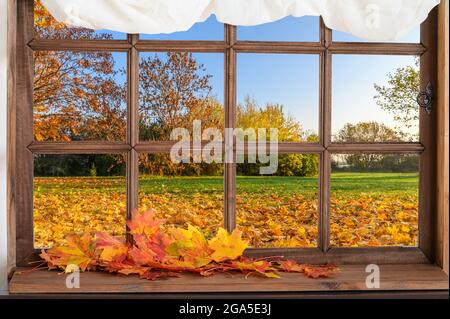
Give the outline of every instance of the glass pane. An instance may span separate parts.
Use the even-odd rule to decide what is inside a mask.
[[[158,217],[164,219],[166,226],[186,227],[190,224],[201,228],[208,237],[215,234],[218,227],[223,227],[224,192],[223,187],[223,164],[216,162],[207,163],[203,161],[194,164],[191,157],[190,163],[174,163],[169,154],[141,154],[139,158],[139,210],[144,211],[152,208],[156,210]]]
[[[34,136],[37,141],[105,140],[110,141],[125,141],[126,129],[126,53],[96,52],[44,51],[36,51],[34,55],[35,66],[34,71]]]
[[[385,246],[418,246],[418,214],[419,206],[418,202],[419,188],[419,155],[371,154],[356,154],[344,155],[332,156],[331,199],[331,220],[330,229],[332,246],[348,247]]]
[[[236,198],[237,224],[243,231],[243,237],[250,241],[250,246],[259,248],[268,247],[274,248],[279,247],[316,247],[318,235],[318,156],[314,154],[286,154],[278,156],[278,164],[275,173],[271,175],[262,175],[260,168],[270,164],[261,164],[260,160],[252,161],[247,158],[245,162],[237,164],[237,191]]]
[[[239,26],[237,29],[238,40],[267,41],[278,41],[301,42],[317,42],[320,40],[319,31],[320,26],[318,17],[307,16],[303,17],[294,17],[290,16],[277,21],[256,26]]]
[[[126,229],[125,225],[126,213],[126,189],[124,156],[120,155],[34,155],[34,248],[41,248],[64,244],[64,238],[70,234],[80,234],[86,232],[102,231],[117,236],[124,237]]]
[[[409,56],[335,55],[333,59],[332,130],[332,140],[336,142],[402,142],[419,141],[419,107],[416,101],[416,97],[419,92],[420,84],[419,61],[417,57]]]
[[[253,128],[278,128],[278,141],[291,142],[307,141],[311,142],[318,141],[319,85],[319,55],[273,54],[239,54],[237,64],[237,127],[242,129]]]
[[[366,40],[343,32],[333,30],[332,34],[333,40],[334,41],[339,42],[375,42],[373,41]],[[395,41],[389,41],[387,42],[398,43],[420,43],[420,26],[416,26],[411,32],[404,36],[400,39]]]
[[[212,15],[206,21],[197,23],[193,25],[190,29],[186,31],[176,32],[168,34],[140,34],[139,38],[142,40],[202,40],[219,41],[223,41],[224,37],[224,24],[220,23],[216,20],[216,16]]]
[[[123,33],[106,30],[93,30],[85,28],[71,27],[57,21],[52,17],[40,0],[34,0],[34,29],[35,37],[47,39],[70,39],[77,40],[75,39],[92,40],[105,40],[116,39],[125,40],[128,36]]]
[[[199,120],[203,131],[206,128],[216,128],[223,131],[224,113],[223,109],[224,67],[224,58],[222,54],[172,52],[166,53],[142,53],[140,57],[139,110],[140,120],[139,124],[140,134],[140,139],[144,141],[153,140],[166,141],[170,140],[171,132],[176,128],[188,129],[191,135],[194,120]]]

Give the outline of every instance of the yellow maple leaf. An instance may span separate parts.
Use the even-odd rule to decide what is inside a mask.
[[[214,251],[211,255],[211,257],[214,261],[219,262],[226,260],[232,260],[242,255],[244,251],[248,245],[247,241],[242,240],[242,232],[236,228],[230,235],[224,228],[219,228],[217,235],[210,240],[209,239],[208,246]]]

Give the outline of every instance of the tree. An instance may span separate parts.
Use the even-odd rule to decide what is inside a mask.
[[[34,56],[35,71],[34,76],[34,133],[36,140],[41,141],[45,140],[62,141],[89,139],[125,140],[126,92],[125,86],[117,84],[116,77],[121,71],[116,70],[114,58],[110,52],[35,51]],[[110,35],[98,35],[92,30],[80,28],[67,28],[64,24],[57,22],[45,9],[39,1],[35,3],[35,32],[38,37],[61,39],[69,38],[74,39],[109,39]]]
[[[356,124],[348,123],[337,133],[336,139],[338,142],[351,143],[364,142],[368,143],[381,142],[395,142],[401,139],[399,134],[394,130],[382,123],[374,122],[360,122]]]
[[[169,52],[163,56],[159,55],[149,56],[140,60],[140,139],[145,140],[170,140],[170,134],[174,128],[192,128],[193,120],[201,120],[202,128],[210,127],[223,129],[223,107],[215,98],[210,95],[212,88],[209,81],[212,75],[206,74],[205,66],[197,62],[192,53],[176,52]],[[220,174],[222,165],[216,164],[193,163],[189,164],[173,164],[168,156],[140,154],[141,168],[150,174],[169,175],[194,175],[207,174],[211,175]]]
[[[302,137],[302,132],[301,125],[291,116],[285,113],[283,105],[275,104],[268,104],[264,107],[260,107],[255,100],[247,96],[244,101],[244,103],[237,106],[237,127],[244,129],[251,128],[255,129],[256,131],[260,128],[268,129],[271,128],[278,128],[278,140],[296,142],[301,141]],[[269,132],[267,132],[267,138],[269,138]]]
[[[368,143],[381,142],[395,142],[400,140],[399,134],[396,131],[381,123],[373,122],[360,122],[356,124],[347,123],[337,134],[337,142],[352,143],[364,142]],[[346,164],[354,170],[372,170],[380,168],[380,164],[385,156],[382,154],[354,154],[350,155],[346,155],[345,158]]]
[[[403,68],[398,68],[395,72],[387,74],[388,78],[387,85],[382,85],[374,84],[377,94],[375,97],[376,103],[383,109],[394,115],[394,119],[399,123],[398,130],[402,132],[402,128],[413,128],[416,124],[419,118],[419,109],[416,98],[420,90],[420,78],[419,61],[417,58],[415,66],[407,66]]]
[[[164,57],[156,55],[141,59],[140,64],[140,127],[143,128],[141,138],[148,139],[169,140],[171,131],[176,127],[188,128],[192,124],[192,120],[197,119],[201,120],[204,127],[210,126],[220,128],[223,124],[223,110],[219,103],[210,97],[211,87],[209,80],[212,76],[207,74],[204,65],[197,62],[191,53],[177,52],[169,52]]]

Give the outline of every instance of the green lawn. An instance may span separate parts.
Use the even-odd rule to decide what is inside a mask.
[[[417,192],[418,182],[418,173],[333,173],[331,181],[333,191],[352,192]],[[246,176],[237,176],[237,188],[238,192],[268,194],[280,194],[287,195],[303,191],[308,192],[317,192],[318,188],[318,177],[312,177],[247,176]],[[145,176],[140,179],[140,191],[147,193],[181,193],[185,194],[217,192],[223,190],[223,177],[175,177],[171,178],[161,177]]]
[[[331,183],[333,191],[348,192],[417,192],[418,182],[418,173],[332,173]],[[223,192],[223,180],[222,176],[194,177],[176,177],[142,176],[140,180],[140,191],[146,193],[160,194],[167,193],[179,193],[187,195],[197,193]],[[269,194],[280,193],[287,195],[301,191],[314,192],[318,191],[318,177],[246,176],[237,176],[237,187],[239,192]],[[125,179],[121,177],[83,177],[69,178],[39,177],[35,190],[39,193],[49,192],[53,193],[73,191],[115,191],[119,192],[124,190]],[[63,186],[65,180],[67,184]]]

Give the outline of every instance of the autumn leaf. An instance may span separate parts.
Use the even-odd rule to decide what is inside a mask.
[[[325,277],[323,278],[329,277],[333,274],[339,270],[336,266],[332,265],[319,266],[305,265],[304,268],[304,275],[310,278],[316,278]]]
[[[188,224],[188,229],[176,228],[169,229],[169,233],[172,238],[173,242],[167,246],[166,250],[171,256],[182,257],[183,261],[191,264],[195,267],[203,267],[211,262],[210,254],[212,252],[204,235],[199,228]]]
[[[50,268],[61,268],[66,270],[69,265],[75,265],[82,271],[89,269],[95,269],[95,245],[91,236],[88,233],[81,236],[72,235],[67,237],[66,240],[67,244],[65,246],[55,247],[46,251],[43,251],[40,255],[48,264]],[[73,266],[69,266],[69,271],[73,270]]]
[[[240,258],[239,260],[233,261],[226,265],[232,268],[248,274],[256,273],[263,276],[270,278],[278,278],[280,277],[276,271],[277,269],[273,267],[271,262],[267,260],[254,260],[250,258]]]
[[[219,228],[219,229],[215,237],[209,240],[208,247],[214,251],[211,255],[212,260],[219,262],[226,260],[232,260],[242,255],[242,254],[247,247],[249,242],[242,240],[242,232],[236,228],[230,235],[224,228]]]
[[[128,248],[122,239],[116,238],[108,234],[97,232],[96,235],[96,249],[101,251],[99,259],[105,261],[110,262],[114,260],[123,261],[127,256]]]
[[[156,211],[154,209],[150,209],[143,213],[136,212],[133,216],[132,220],[128,221],[127,226],[129,227],[131,235],[144,235],[151,240],[159,235],[162,221],[156,218],[155,215]]]
[[[294,272],[303,273],[305,269],[304,270],[304,265],[303,265],[291,260],[287,260],[283,261],[280,261],[278,262],[280,270],[288,272]]]
[[[67,272],[72,272],[78,269],[83,270],[98,270],[125,275],[137,275],[142,279],[153,280],[177,276],[181,272],[197,273],[203,276],[210,276],[218,272],[230,272],[237,271],[249,276],[255,274],[268,278],[280,278],[279,272],[304,272],[306,276],[313,278],[327,277],[337,270],[336,266],[317,266],[303,265],[291,260],[282,260],[274,257],[255,259],[241,256],[247,246],[247,242],[242,239],[242,232],[236,229],[230,235],[225,229],[220,228],[215,236],[208,241],[202,231],[197,227],[190,225],[186,228],[173,227],[165,228],[162,220],[155,217],[155,210],[150,210],[141,214],[134,214],[128,226],[134,235],[134,244],[126,244],[123,239],[101,232],[96,232],[95,237],[87,233],[80,236],[72,235],[66,238],[66,244],[42,251],[41,256],[47,263],[50,269],[59,268]]]

